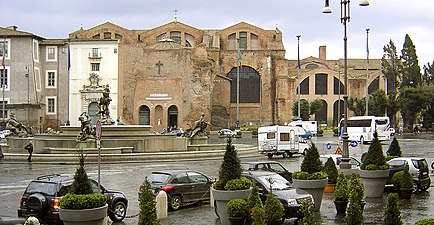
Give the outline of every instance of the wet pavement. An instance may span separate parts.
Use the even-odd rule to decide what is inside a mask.
[[[101,163],[101,182],[110,189],[124,191],[129,201],[128,211],[127,215],[132,216],[138,214],[137,190],[145,176],[149,175],[153,170],[169,168],[186,168],[199,170],[212,177],[217,177],[221,159],[203,159],[181,160],[174,159],[167,161],[147,161],[131,163]],[[9,216],[15,217],[19,202],[19,198],[29,181],[40,175],[53,173],[70,174],[75,172],[75,165],[69,164],[62,165],[54,163],[39,164],[35,163],[18,163],[10,164],[6,161],[0,164],[0,217]],[[167,218],[161,219],[161,225],[221,225],[214,213],[214,208],[211,208],[208,202],[198,204],[186,207],[174,212],[170,212]],[[401,215],[405,224],[413,224],[421,218],[434,217],[434,189],[432,184],[430,189],[426,192],[413,195],[411,200],[400,200]],[[419,136],[413,135],[398,136],[404,156],[425,157],[429,165],[434,159],[434,134],[420,134]],[[381,224],[387,200],[385,195],[381,198],[371,198],[365,199],[367,203],[364,211],[364,224]],[[324,193],[321,210],[315,215],[320,224],[345,224],[341,218],[337,217],[333,201],[333,194]],[[312,140],[318,147],[320,154],[332,154],[336,148],[336,137],[326,133],[325,137],[316,137]],[[291,171],[299,171],[303,156],[296,155],[291,158],[276,157],[271,160],[281,163]],[[358,158],[368,149],[368,145],[359,145],[354,148],[350,146],[350,154]],[[235,144],[239,143],[256,145],[256,140],[251,138],[250,134],[243,135],[243,139],[234,139]],[[270,160],[264,156],[253,154],[241,158],[242,161]],[[138,217],[126,218],[123,222],[112,223],[112,225],[137,225]],[[97,165],[89,163],[86,167],[89,176],[97,177]],[[226,141],[215,136],[211,136],[210,143],[223,143]],[[382,150],[387,151],[389,142],[384,142]],[[328,142],[333,146],[330,150],[326,148]],[[292,220],[286,220],[284,224],[292,224]],[[434,174],[431,172],[431,180]]]

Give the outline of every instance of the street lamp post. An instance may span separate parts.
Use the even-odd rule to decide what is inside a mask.
[[[340,0],[341,8],[341,15],[340,20],[344,27],[344,38],[343,36],[344,44],[344,97],[343,95],[344,101],[344,131],[342,136],[343,142],[343,147],[342,162],[340,165],[340,169],[351,169],[351,165],[349,162],[348,135],[347,128],[348,122],[347,124],[348,117],[347,113],[348,109],[347,100],[348,102],[348,98],[347,63],[347,24],[350,20],[350,0]],[[325,0],[325,6],[322,12],[327,14],[332,13],[332,11],[329,5],[329,0]],[[359,5],[362,6],[369,6],[369,0],[360,0]]]
[[[298,100],[298,118],[296,119],[300,119],[301,118],[300,107],[300,81],[301,77],[300,59],[300,50],[299,46],[300,40],[301,35],[297,35],[297,44],[298,60],[298,86],[297,90]]]
[[[367,28],[366,31],[366,49],[367,53],[366,66],[366,95],[365,99],[366,104],[365,109],[365,116],[368,116],[369,114],[369,108],[368,110],[369,102],[369,90],[368,92],[369,85],[369,81],[368,83],[369,77],[369,47],[368,43],[369,39],[369,28]]]

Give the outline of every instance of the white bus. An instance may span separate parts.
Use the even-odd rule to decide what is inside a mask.
[[[361,143],[368,142],[372,142],[374,138],[374,132],[377,131],[379,141],[385,141],[389,140],[393,132],[390,126],[390,121],[389,117],[364,116],[356,116],[348,118],[347,122],[349,141],[360,141]],[[342,136],[343,131],[344,123],[343,119],[341,119],[340,124],[339,130],[340,130]]]

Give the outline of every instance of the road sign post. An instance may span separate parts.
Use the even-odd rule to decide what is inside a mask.
[[[100,171],[101,157],[100,152],[101,146],[100,142],[102,131],[102,125],[100,120],[97,120],[96,125],[96,133],[95,131],[96,139],[96,143],[98,151],[98,185],[100,188]]]

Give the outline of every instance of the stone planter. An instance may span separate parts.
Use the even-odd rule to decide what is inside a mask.
[[[348,201],[339,201],[335,200],[334,202],[337,213],[338,214],[345,214],[346,212],[347,207],[348,203]]]
[[[325,187],[328,181],[328,179],[310,180],[303,180],[293,179],[293,184],[294,186],[307,192],[313,196],[314,200],[315,211],[319,211],[320,210],[323,196]]]
[[[98,208],[88,209],[73,210],[75,209],[64,209],[60,208],[59,211],[59,215],[61,220],[63,220],[64,225],[104,225],[105,218],[107,217],[107,210],[108,206],[109,205],[105,204],[106,205]]]
[[[387,179],[389,175],[389,170],[360,170],[359,173],[360,179],[362,182],[364,186],[365,197],[371,198],[375,198],[382,197]]]
[[[252,189],[240,190],[226,191],[228,190],[217,190],[213,188],[211,189],[215,204],[216,209],[215,211],[220,219],[220,224],[223,225],[230,225],[229,217],[226,208],[227,210],[227,203],[231,200],[237,198],[241,198],[247,200],[248,195],[251,193]]]

